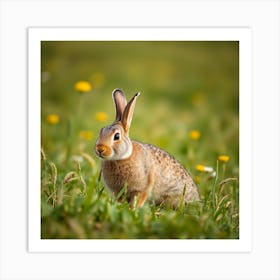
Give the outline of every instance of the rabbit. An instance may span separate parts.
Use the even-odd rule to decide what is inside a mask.
[[[137,92],[128,103],[122,90],[116,88],[112,93],[116,114],[114,124],[101,128],[95,147],[95,154],[102,160],[101,165],[101,170],[106,186],[117,196],[124,186],[126,186],[126,200],[137,207],[142,207],[146,200],[153,201],[156,205],[167,204],[175,208],[179,207],[183,197],[184,203],[200,200],[198,189],[188,171],[173,157],[163,150],[155,146],[136,141],[132,141],[129,137],[129,132],[137,97],[141,94]]]

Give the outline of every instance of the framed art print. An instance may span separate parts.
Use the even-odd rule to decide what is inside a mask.
[[[252,243],[251,168],[251,152],[249,148],[252,138],[251,79],[252,63],[251,32],[250,28],[165,28],[29,28],[28,32],[29,168],[29,211],[28,251],[33,252],[250,252]],[[104,165],[101,173],[101,159],[96,154],[96,141],[103,151],[108,145],[116,155],[124,139],[136,139],[141,147],[151,148],[140,143],[148,143],[166,152],[154,152],[155,161],[143,171],[147,149],[133,168],[128,165],[130,185],[124,181],[123,187],[114,192],[108,186],[108,179]],[[128,101],[140,91],[135,107],[128,136],[118,135],[118,145],[108,135],[108,126],[118,119],[118,104],[113,102],[112,92],[117,88],[124,92]],[[134,185],[144,185],[150,176],[154,176],[150,189],[141,203],[137,203],[138,196],[128,199]],[[189,185],[179,188],[186,175],[181,174],[187,174],[198,192],[198,199],[185,201]],[[124,171],[122,166],[111,184],[115,185]],[[177,163],[186,171],[172,170]],[[135,145],[129,158],[134,160],[136,149]],[[180,192],[174,204],[172,194]],[[100,145],[101,137],[108,137]],[[151,172],[161,168],[159,173]],[[160,191],[166,188],[172,191]],[[139,174],[144,174],[142,180]]]
[[[0,279],[65,279],[69,280],[110,279],[128,280],[133,279],[218,279],[279,279],[280,248],[279,189],[279,96],[280,2],[276,0],[212,1],[195,0],[173,1],[136,1],[62,0],[21,1],[1,0],[0,5],[0,260]]]

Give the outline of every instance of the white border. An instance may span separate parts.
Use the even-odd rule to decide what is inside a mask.
[[[29,130],[29,147],[28,151],[29,159],[29,225],[28,248],[30,252],[250,252],[252,247],[252,197],[251,188],[252,184],[251,177],[247,175],[252,173],[252,149],[248,149],[252,142],[252,107],[251,79],[252,63],[251,30],[246,28],[173,28],[163,27],[165,28],[29,28],[28,33],[28,61],[29,69],[28,74]],[[240,238],[236,240],[41,240],[40,235],[40,157],[38,152],[40,148],[40,94],[40,51],[41,41],[115,41],[127,41],[139,40],[147,41],[151,40],[180,41],[239,41],[240,51],[240,136]]]

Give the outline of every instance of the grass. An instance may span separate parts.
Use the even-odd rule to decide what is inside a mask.
[[[233,42],[42,42],[41,141],[41,238],[103,238],[129,239],[133,238],[150,239],[192,238],[235,239],[239,237],[239,173],[238,66],[238,43]],[[132,210],[125,200],[119,202],[117,197],[113,197],[99,178],[100,170],[100,161],[92,151],[100,129],[114,120],[114,108],[111,96],[112,89],[122,87],[129,99],[137,90],[142,93],[137,102],[130,134],[131,138],[156,145],[164,149],[177,158],[190,172],[197,183],[202,200],[196,203],[182,204],[175,210],[163,205],[146,204],[141,208]],[[78,91],[75,87],[76,81],[89,81],[92,88],[87,92]],[[228,155],[228,161],[217,160],[220,155]]]

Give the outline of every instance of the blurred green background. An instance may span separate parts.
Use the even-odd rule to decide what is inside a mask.
[[[42,73],[41,96],[41,143],[44,157],[54,163],[57,169],[57,182],[62,181],[67,172],[73,169],[73,160],[80,160],[83,153],[91,157],[91,166],[85,169],[99,168],[100,162],[93,153],[94,144],[102,127],[113,122],[115,114],[111,94],[114,88],[122,88],[129,100],[137,91],[142,92],[137,101],[130,133],[130,138],[156,145],[166,150],[178,159],[192,174],[198,184],[203,200],[210,189],[209,176],[196,169],[197,165],[210,166],[215,170],[218,156],[223,155],[229,156],[229,160],[223,168],[223,178],[238,178],[239,164],[239,43],[232,41],[177,41],[151,42],[141,41],[108,41],[104,42],[70,41],[42,41],[41,46],[41,69]],[[51,201],[48,180],[42,178],[42,194],[43,216],[49,217],[41,223],[48,225],[55,223],[56,216],[48,205]],[[84,91],[78,88],[78,81],[86,81],[91,88]],[[91,176],[96,176],[97,171],[86,171],[85,181],[90,181]],[[238,211],[238,189],[234,201],[235,205],[234,212]],[[52,233],[46,233],[45,237],[53,237]],[[48,178],[46,169],[41,173]],[[235,182],[233,188],[239,188]]]
[[[114,88],[120,88],[124,90],[128,99],[139,90],[142,94],[137,102],[131,133],[131,137],[144,142],[150,142],[168,149],[186,152],[188,148],[187,133],[193,129],[198,129],[201,133],[201,149],[207,150],[208,156],[224,153],[229,154],[236,162],[238,158],[238,105],[239,99],[238,42],[42,42],[42,71],[45,76],[42,85],[42,144],[47,152],[51,152],[54,157],[61,153],[67,137],[67,127],[69,119],[78,117],[78,129],[92,131],[95,140],[98,135],[99,129],[103,126],[112,122],[114,118],[114,106],[112,102],[111,93]],[[44,125],[47,114],[57,114],[60,118],[60,133],[53,140]],[[74,87],[75,83],[81,80],[90,81],[93,90],[84,94],[78,94]],[[104,112],[109,117],[104,123],[99,121],[95,118],[96,112]],[[75,143],[79,144],[78,134]],[[91,153],[94,140],[90,148]],[[168,130],[167,136],[164,130]],[[208,157],[205,161],[211,161]]]

